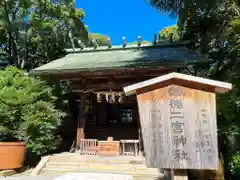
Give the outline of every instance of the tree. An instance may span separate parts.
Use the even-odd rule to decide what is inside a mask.
[[[199,8],[203,8],[206,7],[207,4],[208,8],[213,9],[216,7],[217,7],[218,3],[221,3],[225,1],[223,0],[210,0],[212,1],[204,0],[195,0],[191,1],[187,0],[148,0],[149,3],[157,9],[168,12],[172,13],[172,15],[180,15],[178,14],[182,11],[188,10],[187,9],[194,4],[195,5]]]
[[[166,27],[161,30],[160,29],[159,35],[159,39],[170,41],[178,41],[179,39],[179,30],[178,25],[174,25]]]
[[[193,11],[192,7],[196,7],[199,9],[205,9],[203,8],[211,9],[215,9],[219,7],[217,6],[225,1],[223,0],[210,0],[212,1],[206,0],[195,0],[191,1],[187,0],[147,0],[152,6],[159,10],[168,12],[172,15],[170,16],[178,16],[178,23],[180,30],[180,32],[183,27],[185,20],[188,19],[188,13],[191,8]]]
[[[38,79],[32,77],[26,76],[26,72],[18,69],[15,67],[9,67],[5,70],[0,70],[0,75],[0,141],[9,141],[16,140],[25,141],[27,144],[27,146],[30,150],[38,155],[42,155],[52,150],[56,149],[60,139],[56,134],[57,127],[61,124],[61,118],[66,115],[60,111],[56,109],[55,104],[56,97],[52,95],[53,88],[49,86],[44,82]]]
[[[197,0],[193,1],[181,0],[169,0],[165,1],[161,0],[152,0],[152,2],[155,7],[178,15],[178,22],[179,28],[182,34],[182,39],[193,41],[190,47],[199,51],[211,60],[207,63],[204,63],[185,69],[184,73],[189,73],[194,75],[201,76],[224,81],[232,82],[234,86],[233,90],[229,93],[217,96],[218,121],[220,152],[223,155],[226,180],[232,177],[230,176],[234,174],[237,180],[236,175],[240,173],[234,171],[239,170],[239,164],[233,164],[237,162],[240,156],[238,151],[239,145],[240,124],[238,120],[240,116],[239,95],[240,82],[239,80],[240,76],[239,72],[240,48],[240,17],[239,2],[236,0],[214,1],[203,1]],[[230,172],[229,165],[233,165],[231,167],[232,172]]]
[[[55,2],[48,0],[20,0],[22,1],[14,0],[2,0],[0,8],[0,52],[2,56],[10,61],[10,63],[22,68],[31,69],[35,67],[48,62],[64,55],[64,48],[69,40],[69,34],[84,41],[87,41],[87,32],[82,22],[84,15],[83,9],[75,9],[75,5],[73,0],[63,0]]]

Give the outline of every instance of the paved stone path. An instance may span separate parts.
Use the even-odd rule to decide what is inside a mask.
[[[78,180],[76,179],[83,180],[133,180],[133,176],[129,175],[118,174],[106,173],[66,173],[62,175],[55,178],[54,180]]]
[[[14,176],[4,177],[0,177],[0,180],[34,180],[32,179],[37,180],[52,180],[57,176],[55,175],[45,175],[33,176],[21,175],[19,176]]]
[[[39,180],[73,180],[77,179],[86,180],[132,180],[133,178],[132,176],[124,175],[120,175],[108,173],[105,174],[101,173],[66,173],[62,175],[40,175],[36,176],[20,175],[11,176],[5,177],[1,177],[0,175],[0,180]]]

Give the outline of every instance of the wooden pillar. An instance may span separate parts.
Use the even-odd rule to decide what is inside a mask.
[[[165,169],[164,172],[164,180],[173,180],[174,177],[173,170],[169,170]]]
[[[174,170],[174,176],[173,180],[188,180],[188,177],[187,170]]]
[[[79,149],[80,145],[80,139],[84,139],[85,137],[84,131],[86,120],[85,113],[85,109],[86,95],[85,93],[81,93],[81,95],[79,107],[78,123],[77,132],[77,141],[76,146],[77,144],[77,149]]]
[[[137,121],[138,130],[138,134],[139,146],[139,150],[138,154],[139,156],[143,156],[143,151],[142,153],[143,149],[143,145],[142,142],[143,144],[142,137],[141,126],[139,114],[137,101],[136,100],[134,104],[133,102],[133,107],[134,113],[133,111],[134,115],[134,119],[135,117]]]
[[[188,180],[187,170],[164,170],[164,176],[165,180]]]
[[[142,149],[143,151],[142,143],[142,139],[141,128],[139,124],[138,133],[139,147],[139,153],[138,151],[139,156],[143,156]]]

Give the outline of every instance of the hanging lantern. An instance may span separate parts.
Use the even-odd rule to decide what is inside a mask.
[[[113,104],[114,103],[113,98],[112,94],[113,96],[112,92],[111,94],[108,94],[108,98],[109,102],[107,103]]]
[[[112,92],[111,99],[110,103],[115,103],[115,94],[113,93]]]
[[[106,102],[109,102],[109,94],[107,92],[105,95]]]
[[[119,94],[119,98],[118,101],[119,103],[123,103],[124,102],[124,98],[123,94]]]
[[[101,103],[102,102],[102,98],[100,93],[97,93],[97,99],[98,103]]]
[[[109,99],[109,103],[113,104],[114,102],[115,104],[116,99],[115,101],[116,97],[115,99],[115,95],[116,94],[112,93],[108,95],[110,96]]]

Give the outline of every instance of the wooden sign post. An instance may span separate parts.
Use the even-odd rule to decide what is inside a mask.
[[[124,88],[126,95],[136,94],[137,98],[144,146],[147,166],[154,168],[160,168],[168,170],[174,170],[174,179],[187,180],[186,169],[207,170],[217,170],[219,165],[218,158],[217,125],[216,118],[216,97],[215,93],[223,93],[228,91],[232,88],[232,84],[192,76],[176,73],[172,73],[135,84]]]

